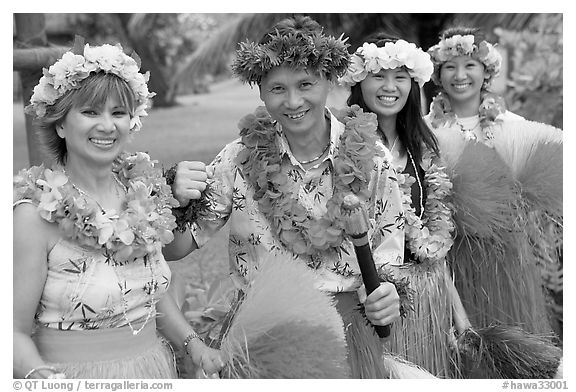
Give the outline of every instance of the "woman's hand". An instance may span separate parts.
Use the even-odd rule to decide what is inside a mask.
[[[400,317],[400,304],[399,297],[394,284],[387,282],[381,282],[379,287],[367,296],[364,284],[358,290],[358,295],[361,303],[364,303],[365,313],[369,321],[374,325],[387,325],[392,323]]]
[[[202,162],[194,161],[182,161],[177,165],[175,178],[172,187],[173,194],[180,204],[180,206],[186,206],[191,199],[198,199],[201,197],[201,193],[206,189],[207,183],[206,184],[207,179],[213,177],[208,173],[206,165]]]
[[[206,378],[213,378],[224,366],[224,361],[222,360],[220,351],[209,347],[199,339],[193,339],[188,345],[188,352],[191,357],[193,362],[199,367]]]

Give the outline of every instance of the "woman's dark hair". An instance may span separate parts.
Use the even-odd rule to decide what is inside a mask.
[[[406,103],[402,109],[397,115],[396,122],[397,131],[399,139],[410,152],[417,163],[421,163],[422,157],[422,143],[439,157],[439,151],[437,139],[433,133],[423,120],[421,106],[421,92],[418,83],[411,77],[411,89]],[[348,107],[355,104],[360,106],[364,112],[372,112],[367,106],[363,98],[361,88],[361,83],[357,83],[351,87],[351,93],[347,101]],[[396,42],[399,38],[380,32],[368,37],[365,42],[375,44],[379,47],[383,47],[388,42]]]
[[[56,127],[62,124],[68,112],[72,109],[84,106],[97,107],[103,107],[110,97],[116,97],[121,105],[125,106],[132,118],[136,107],[136,101],[134,93],[126,81],[116,75],[103,72],[97,72],[90,75],[80,82],[80,87],[69,91],[46,109],[46,115],[37,119],[35,123],[40,145],[47,153],[50,158],[62,165],[66,163],[67,151],[65,140],[57,134]]]

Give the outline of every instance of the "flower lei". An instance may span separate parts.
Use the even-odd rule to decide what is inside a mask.
[[[447,199],[452,189],[452,184],[443,167],[433,160],[431,151],[426,150],[421,164],[425,172],[423,184],[427,192],[427,198],[422,219],[417,216],[411,204],[411,186],[416,181],[413,177],[398,170],[397,177],[402,196],[402,202],[405,214],[405,232],[408,249],[421,261],[435,262],[445,257],[453,244],[451,233],[454,229],[451,211],[451,204]]]
[[[377,73],[382,69],[394,69],[400,67],[405,66],[410,76],[417,81],[420,87],[430,80],[434,67],[430,59],[430,55],[419,48],[414,44],[400,39],[395,42],[387,42],[382,48],[373,43],[364,43],[362,47],[359,47],[351,58],[351,62],[346,75],[341,78],[340,82],[346,85],[352,86],[364,80],[369,73]]]
[[[284,64],[297,69],[306,69],[315,71],[324,75],[330,80],[337,78],[346,72],[350,56],[347,50],[348,45],[342,35],[337,39],[331,36],[326,36],[322,33],[313,33],[305,34],[297,32],[284,35],[277,31],[273,34],[269,34],[267,43],[260,44],[248,41],[240,43],[240,47],[236,53],[236,58],[232,65],[233,74],[245,83],[253,83],[260,84],[263,76],[274,67]]]
[[[52,105],[60,98],[69,91],[79,88],[83,80],[93,73],[102,72],[114,74],[126,81],[133,92],[136,100],[136,108],[130,122],[131,131],[138,131],[142,126],[140,116],[145,116],[149,98],[156,94],[148,92],[147,82],[149,78],[149,71],[142,75],[139,71],[140,65],[135,59],[125,54],[120,44],[114,46],[107,44],[101,46],[91,47],[87,43],[83,49],[75,49],[66,53],[55,63],[47,69],[43,68],[43,75],[34,89],[29,105],[25,109],[27,113],[40,118],[45,116],[47,107]]]
[[[459,126],[465,138],[469,140],[476,140],[476,135],[470,130],[464,129],[462,125],[458,123],[458,118],[452,109],[449,98],[445,92],[441,92],[433,98],[430,108],[430,116],[431,124],[434,129],[441,127],[457,125]],[[481,92],[481,103],[479,107],[479,112],[480,126],[487,140],[494,139],[493,129],[494,125],[502,122],[502,119],[496,118],[501,114],[503,114],[506,110],[504,102],[502,98],[496,94],[485,91]]]
[[[278,145],[276,124],[262,106],[253,113],[243,118],[239,124],[242,144],[246,147],[238,153],[235,161],[247,181],[254,190],[254,200],[258,202],[259,210],[271,224],[273,234],[284,246],[295,254],[313,256],[322,251],[340,246],[344,237],[343,223],[340,219],[342,202],[345,195],[351,192],[364,199],[368,197],[367,188],[374,166],[374,157],[382,153],[376,146],[377,134],[377,125],[376,114],[364,112],[356,105],[343,111],[341,120],[345,125],[345,129],[340,138],[340,145],[334,158],[333,194],[326,204],[326,213],[318,218],[312,217],[289,188],[287,175],[281,172],[281,164],[282,156]]]
[[[64,237],[72,240],[85,247],[96,250],[101,250],[118,264],[141,257],[155,251],[157,243],[168,244],[174,239],[172,231],[176,226],[175,221],[170,208],[178,205],[164,179],[161,169],[156,168],[147,153],[138,153],[131,155],[124,153],[116,160],[113,170],[119,180],[127,189],[123,212],[102,211],[96,201],[81,194],[72,184],[61,169],[53,170],[39,166],[21,170],[14,178],[14,200],[30,199],[36,203],[40,216],[48,222],[57,223]]]
[[[434,64],[434,73],[432,77],[433,82],[440,86],[441,82],[439,76],[441,65],[455,57],[467,55],[481,62],[485,67],[486,71],[490,74],[490,78],[484,82],[487,88],[491,80],[499,74],[502,62],[502,58],[500,54],[492,44],[484,40],[477,44],[474,43],[475,35],[453,35],[455,36],[443,39],[437,44],[431,47],[428,51]]]

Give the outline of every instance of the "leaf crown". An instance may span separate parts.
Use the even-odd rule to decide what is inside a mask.
[[[342,35],[338,38],[327,36],[320,32],[313,33],[296,31],[287,34],[283,34],[277,30],[267,35],[266,42],[258,43],[249,41],[241,42],[232,66],[233,74],[245,83],[260,85],[263,76],[273,68],[284,65],[297,69],[305,69],[323,74],[328,80],[335,80],[346,72],[350,58],[347,41]]]

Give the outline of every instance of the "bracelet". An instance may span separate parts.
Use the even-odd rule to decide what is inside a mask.
[[[186,206],[174,207],[172,209],[172,213],[175,217],[177,226],[175,230],[177,230],[182,233],[185,232],[187,227],[196,221],[199,217],[207,217],[211,212],[211,205],[210,198],[211,188],[209,183],[206,188],[202,193],[202,197],[200,199],[190,200]],[[167,185],[171,187],[173,185],[176,173],[176,164],[164,172],[164,176],[166,180]]]
[[[28,379],[31,375],[39,371],[44,370],[50,371],[52,373],[51,376],[58,374],[60,374],[58,372],[54,367],[46,365],[42,365],[32,368],[24,377],[24,379]]]
[[[394,284],[397,292],[399,296],[400,308],[400,317],[405,318],[409,312],[414,312],[414,291],[411,287],[409,279],[407,277],[399,278],[400,279],[395,278],[392,272],[387,270],[384,266],[381,266],[378,271],[379,282],[388,282]]]
[[[190,342],[194,339],[198,339],[201,341],[202,341],[201,337],[194,331],[192,331],[189,335],[188,334],[184,340],[183,345],[185,353],[188,354],[188,346]]]

